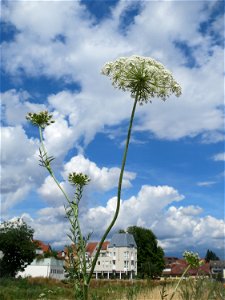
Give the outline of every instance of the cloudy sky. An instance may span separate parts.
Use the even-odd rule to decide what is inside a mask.
[[[68,172],[84,172],[90,176],[91,182],[85,191],[80,208],[82,228],[85,233],[93,231],[92,239],[98,239],[112,217],[115,207],[118,177],[129,118],[133,104],[129,94],[113,88],[109,79],[101,74],[101,69],[105,63],[122,56],[138,55],[151,57],[163,63],[173,74],[182,87],[182,96],[178,98],[172,96],[165,102],[152,98],[152,102],[137,108],[124,178],[120,216],[113,231],[135,225],[152,229],[167,255],[180,255],[185,249],[199,251],[203,256],[208,248],[222,256],[224,245],[224,94],[223,88],[224,72],[223,42],[224,18],[223,1],[87,1],[2,1],[2,8],[1,107],[2,155],[2,181],[1,218],[6,220],[22,216],[35,230],[35,237],[49,243],[54,247],[61,248],[68,242],[66,235],[68,228],[64,210],[65,201],[45,170],[39,166],[37,156],[39,143],[37,130],[26,122],[25,115],[29,112],[36,112],[47,109],[53,113],[56,122],[44,130],[44,139],[49,154],[55,156],[53,167],[60,182],[70,195],[74,193],[67,181]]]

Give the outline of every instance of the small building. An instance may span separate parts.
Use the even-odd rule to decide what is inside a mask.
[[[25,278],[26,277],[39,277],[52,278],[60,280],[65,279],[65,274],[63,264],[64,266],[64,262],[62,260],[58,260],[53,257],[48,258],[38,259],[33,260],[33,262],[25,268],[25,270],[21,272],[18,272],[17,277],[21,276],[21,277]]]
[[[210,261],[210,263],[209,263],[212,276],[216,277],[220,277],[224,282],[225,280],[225,260],[218,260],[214,261]]]
[[[48,244],[46,244],[39,240],[35,240],[33,241],[36,247],[35,253],[37,254],[35,255],[43,255],[43,254],[51,252],[52,250],[51,246]]]

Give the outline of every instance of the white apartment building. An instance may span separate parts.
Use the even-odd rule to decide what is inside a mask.
[[[95,267],[94,274],[96,278],[117,278],[121,279],[124,278],[128,278],[132,279],[137,273],[137,246],[135,241],[132,235],[127,233],[117,233],[119,234],[114,234],[110,242],[104,242],[98,259]],[[98,244],[97,242],[93,243],[89,243],[86,248],[87,254],[88,259],[92,260],[95,254]]]

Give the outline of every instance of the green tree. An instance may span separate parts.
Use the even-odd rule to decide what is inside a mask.
[[[220,260],[218,256],[212,251],[208,249],[206,253],[205,260],[207,262],[209,262],[211,259],[211,261]]]
[[[23,271],[27,265],[31,263],[35,256],[35,246],[32,240],[34,231],[23,221],[19,219],[15,222],[5,222],[0,225],[0,249],[3,253],[3,257],[0,260],[0,277],[14,277],[18,271]]]
[[[138,275],[143,278],[148,277],[152,278],[160,276],[165,266],[164,259],[164,252],[162,248],[158,245],[157,238],[151,230],[145,228],[134,226],[127,228],[127,232],[133,235],[137,245],[137,265]]]

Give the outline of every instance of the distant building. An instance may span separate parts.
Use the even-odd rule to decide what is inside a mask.
[[[36,247],[35,253],[37,254],[35,255],[42,255],[44,254],[52,251],[51,246],[48,244],[46,244],[39,240],[35,240],[33,241]]]
[[[98,259],[94,270],[94,274],[96,278],[120,278],[133,278],[137,273],[137,246],[132,234],[124,233],[120,233],[118,234],[114,234],[110,242],[108,241],[104,242]],[[93,260],[95,254],[97,250],[98,242],[88,243],[86,250],[87,255],[87,259]]]
[[[36,249],[35,251],[36,257],[31,264],[27,266],[23,272],[18,272],[17,277],[19,276],[24,277],[41,277],[52,278],[61,280],[65,278],[64,266],[64,262],[63,260],[59,260],[53,257],[45,258],[43,257],[47,253],[51,253],[52,249],[50,245],[46,244],[39,240],[34,240],[35,246],[36,244]]]
[[[102,246],[100,252],[94,271],[95,278],[132,278],[137,274],[137,246],[132,234],[126,233],[121,233],[119,234],[114,234],[110,242],[109,241],[105,241]],[[51,257],[38,259],[38,257],[42,256],[46,253],[51,251],[50,245],[46,245],[40,241],[35,241],[38,246],[36,251],[37,257],[23,272],[19,272],[17,276],[25,277],[29,276],[34,277],[43,277],[59,279],[64,279],[65,277],[64,266],[69,267],[69,256],[71,255],[76,256],[76,249],[73,244],[70,248],[70,252],[67,246],[63,251],[58,252],[58,259]],[[89,262],[93,261],[95,255],[99,244],[99,242],[89,242],[86,247],[86,258]]]
[[[225,260],[218,260],[216,261],[210,261],[210,264],[209,262],[211,273],[212,275],[221,276],[221,278],[224,282],[225,280]]]
[[[165,277],[178,277],[182,276],[183,272],[184,272],[188,265],[186,261],[184,259],[180,259],[173,257],[165,257],[165,268],[163,271],[162,275]],[[200,275],[209,276],[210,276],[210,267],[209,263],[204,263],[201,267],[197,268],[189,269],[186,275],[187,276],[191,276],[195,277]]]
[[[46,258],[38,260],[39,259],[35,259],[31,264],[27,266],[23,272],[18,272],[17,277],[21,276],[22,277],[30,277],[28,276],[35,277],[41,277],[52,278],[61,280],[65,278],[65,274],[63,264],[64,266],[64,262],[62,260],[58,260],[53,257],[49,257],[51,258]]]

